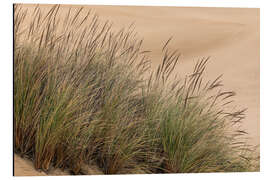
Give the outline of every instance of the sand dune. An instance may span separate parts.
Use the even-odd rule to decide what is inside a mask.
[[[260,101],[259,84],[260,48],[259,9],[253,8],[216,8],[184,7],[155,7],[123,6],[85,6],[86,10],[90,9],[98,14],[102,20],[109,20],[113,22],[115,29],[120,29],[131,24],[133,22],[140,38],[144,38],[144,42],[143,46],[145,50],[151,50],[151,60],[154,68],[161,60],[161,49],[164,43],[173,35],[173,39],[168,46],[172,49],[178,49],[182,54],[181,62],[178,65],[176,71],[181,74],[184,74],[191,71],[193,66],[198,59],[204,57],[211,56],[205,79],[212,79],[223,73],[224,87],[228,90],[233,90],[237,93],[236,100],[236,105],[243,108],[248,108],[243,126],[250,134],[252,144],[259,144],[259,109]],[[65,6],[63,11],[67,11],[70,6]]]
[[[237,93],[235,105],[244,108],[248,108],[243,126],[249,133],[251,143],[255,145],[259,144],[260,130],[259,126],[260,86],[260,46],[259,9],[237,8],[192,8],[170,7],[143,7],[99,6],[86,6],[85,9],[91,9],[98,14],[102,20],[111,20],[114,24],[114,29],[119,29],[134,22],[139,38],[144,38],[144,42],[143,46],[145,50],[151,50],[151,59],[154,68],[161,60],[161,51],[162,46],[167,39],[173,36],[173,40],[170,43],[169,47],[173,49],[178,49],[182,54],[182,58],[176,69],[177,73],[184,74],[191,71],[193,66],[198,59],[207,56],[211,56],[205,79],[212,79],[223,73],[224,89],[229,90],[233,90]],[[62,12],[66,12],[70,6],[63,6]],[[27,5],[26,8],[33,9],[33,5]],[[22,163],[18,160],[15,164]]]
[[[223,73],[224,88],[228,90],[233,90],[237,93],[236,100],[236,105],[243,108],[248,108],[246,118],[243,123],[243,126],[250,134],[252,144],[259,144],[259,84],[259,69],[260,47],[259,40],[260,36],[259,23],[259,9],[252,8],[198,8],[164,7],[143,7],[99,6],[90,6],[86,8],[94,9],[99,14],[102,19],[111,19],[116,27],[122,27],[134,22],[139,36],[144,38],[144,49],[152,51],[151,56],[153,65],[158,64],[161,60],[161,49],[163,44],[169,37],[174,36],[169,47],[173,49],[178,49],[182,54],[182,58],[176,69],[181,75],[191,71],[194,64],[199,58],[211,56],[211,60],[208,67],[206,77],[212,79]]]

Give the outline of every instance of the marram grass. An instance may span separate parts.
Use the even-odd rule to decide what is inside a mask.
[[[235,93],[221,91],[221,76],[207,83],[203,79],[203,74],[209,58],[204,58],[198,61],[192,73],[181,79],[177,77],[173,79],[171,75],[179,59],[178,51],[171,52],[167,47],[169,39],[162,48],[163,55],[162,62],[155,71],[151,71],[147,53],[141,49],[142,40],[138,39],[133,31],[133,25],[118,31],[113,31],[111,22],[101,23],[97,16],[80,9],[72,8],[65,14],[60,14],[61,7],[57,5],[53,6],[49,11],[45,12],[38,7],[30,14],[19,5],[14,5],[14,116],[15,152],[30,157],[34,162],[35,168],[46,171],[58,167],[69,170],[75,174],[81,174],[82,166],[96,164],[106,174],[145,173],[183,173],[206,172],[236,172],[259,171],[259,157],[254,147],[246,143],[246,132],[236,128],[244,118],[244,110],[234,111],[228,111],[228,106]]]

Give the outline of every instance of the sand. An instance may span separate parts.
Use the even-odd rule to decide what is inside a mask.
[[[164,43],[173,35],[173,39],[168,46],[172,49],[177,49],[182,53],[182,57],[176,69],[179,74],[183,74],[190,73],[194,65],[199,58],[212,56],[207,68],[205,79],[213,79],[223,73],[223,82],[225,90],[232,90],[237,93],[235,105],[240,108],[248,108],[246,114],[246,118],[243,122],[243,127],[249,134],[251,144],[259,144],[260,130],[259,116],[260,96],[260,48],[259,9],[253,8],[200,8],[166,7],[142,7],[100,6],[86,7],[92,9],[99,14],[101,19],[108,19],[112,21],[116,27],[120,28],[128,25],[134,21],[138,36],[144,38],[144,49],[152,51],[151,55],[153,67],[161,61],[161,50]]]
[[[46,174],[47,173],[37,171],[34,167],[32,161],[31,161],[27,159],[22,158],[16,154],[14,156],[14,175],[17,176],[45,176]]]
[[[14,176],[57,176],[67,176],[72,174],[71,172],[67,170],[68,169],[63,170],[59,168],[56,169],[52,168],[47,172],[46,173],[40,170],[36,170],[32,161],[26,158],[23,158],[21,157],[17,154],[15,154],[14,157]],[[103,173],[98,167],[94,165],[88,166],[84,165],[86,166],[82,166],[82,173],[89,175],[102,175]]]
[[[151,50],[151,60],[154,68],[161,60],[161,49],[166,40],[173,36],[173,40],[169,43],[169,48],[174,49],[178,49],[182,54],[182,58],[176,68],[176,72],[183,74],[191,71],[195,63],[199,58],[211,56],[205,76],[206,79],[213,79],[223,73],[223,78],[224,90],[232,90],[237,93],[235,105],[241,108],[248,108],[246,114],[246,118],[243,122],[243,127],[249,134],[249,142],[255,145],[259,145],[260,141],[260,69],[260,48],[259,9],[251,8],[192,8],[170,7],[141,7],[101,6],[86,6],[85,9],[91,9],[98,14],[102,20],[111,20],[114,24],[115,30],[130,25],[133,21],[135,24],[135,28],[139,38],[144,38],[143,48],[146,50]],[[23,162],[15,160],[15,166],[20,167],[24,165]],[[66,12],[70,6],[62,6],[64,7],[61,11]],[[27,5],[26,8],[33,8],[33,5]],[[27,169],[23,168],[25,172],[28,173]],[[15,167],[15,176],[17,170]]]
[[[19,155],[15,154],[14,157],[14,175],[17,176],[49,176],[47,175],[53,176],[57,176],[70,175],[70,174],[67,170],[63,171],[60,169],[53,169],[46,173],[40,170],[37,170],[35,169],[32,161],[28,159],[20,157]]]

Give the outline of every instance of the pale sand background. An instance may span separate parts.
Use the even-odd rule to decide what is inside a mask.
[[[86,10],[91,9],[99,15],[102,20],[111,20],[114,24],[114,29],[120,29],[135,22],[135,30],[138,34],[138,38],[144,38],[143,46],[145,50],[152,50],[151,57],[154,68],[161,60],[161,48],[166,41],[173,35],[173,39],[170,43],[169,47],[173,49],[178,49],[182,53],[182,57],[176,69],[177,73],[184,74],[191,71],[195,63],[199,58],[211,56],[211,60],[208,64],[207,71],[205,79],[212,79],[223,73],[224,90],[232,90],[237,93],[235,105],[241,108],[248,108],[246,114],[246,118],[243,122],[243,127],[249,134],[251,143],[257,146],[260,142],[260,117],[259,115],[260,97],[260,34],[259,9],[251,8],[192,8],[170,7],[150,7],[128,6],[85,6]],[[66,12],[70,6],[63,6],[62,12]],[[26,8],[33,9],[34,5],[27,5]],[[15,158],[15,164],[17,163]]]

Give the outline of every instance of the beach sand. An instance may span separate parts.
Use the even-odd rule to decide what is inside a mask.
[[[85,6],[85,10],[91,10],[99,15],[101,20],[111,20],[114,24],[114,29],[119,29],[130,25],[133,21],[139,38],[144,38],[143,49],[151,51],[151,60],[154,69],[161,60],[161,49],[165,42],[172,36],[174,36],[168,47],[174,50],[178,49],[182,54],[179,64],[176,67],[176,72],[183,75],[192,71],[193,67],[197,60],[203,57],[211,57],[206,70],[205,79],[214,79],[221,74],[224,86],[224,90],[232,90],[237,93],[234,105],[240,108],[248,108],[246,112],[246,117],[243,121],[243,127],[249,134],[249,142],[254,145],[259,145],[260,141],[260,48],[259,9],[255,8],[220,8],[166,7],[150,7],[128,6]],[[15,176],[18,169],[27,170],[26,168],[20,168],[24,165],[21,160],[16,161],[17,156],[15,156]],[[61,12],[67,12],[70,7],[79,7],[77,6],[63,6]],[[34,5],[26,5],[25,8],[33,9]],[[44,7],[48,9],[48,4]]]
[[[14,175],[17,176],[46,176],[46,173],[40,171],[40,172],[35,169],[33,165],[33,162],[27,159],[25,159],[21,157],[16,154],[14,156]]]

